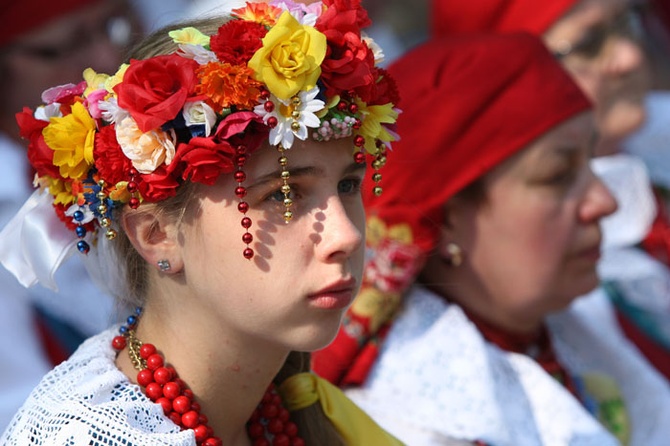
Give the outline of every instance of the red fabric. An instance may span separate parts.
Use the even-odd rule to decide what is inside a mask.
[[[430,18],[431,34],[436,37],[451,35],[459,33],[484,32],[502,32],[525,31],[538,35],[542,34],[559,18],[564,15],[578,0],[433,0]]]
[[[406,54],[388,68],[389,73],[396,79],[402,99],[400,107],[403,111],[397,123],[401,141],[393,143],[392,154],[381,171],[383,194],[376,198],[368,181],[364,186],[363,195],[369,218],[380,218],[388,227],[403,224],[411,226],[413,250],[407,250],[415,259],[416,267],[404,283],[409,286],[420,269],[425,255],[434,248],[440,233],[443,205],[453,195],[503,161],[560,123],[591,108],[591,104],[537,37],[522,33],[518,34],[461,37],[430,41]],[[369,333],[365,319],[350,309],[338,337],[328,348],[314,354],[314,370],[337,385],[362,383],[376,357],[377,345],[383,338],[384,327],[381,333]],[[391,257],[397,250],[382,250],[385,244],[381,242],[375,247],[369,246],[374,261],[367,264],[365,287],[375,287],[383,293],[394,291],[402,294],[405,290],[391,290],[371,273],[373,264],[397,265]]]
[[[69,357],[69,353],[66,347],[61,343],[59,341],[57,337],[51,330],[48,325],[40,315],[36,313],[35,322],[36,328],[46,355],[52,365],[55,366],[63,362]]]
[[[646,335],[639,327],[624,314],[617,309],[616,314],[619,324],[627,339],[634,343],[635,345],[646,358],[656,369],[660,373],[670,380],[670,355],[666,349]]]
[[[49,22],[76,9],[95,3],[101,0],[61,0],[53,1],[31,0],[3,0],[0,6],[0,14],[2,26],[0,28],[0,46],[7,44],[22,34]]]
[[[664,199],[658,190],[654,190],[654,194],[656,205],[658,210],[650,231],[642,242],[642,247],[647,253],[666,265],[670,266],[670,219],[668,216],[668,210],[665,204]]]

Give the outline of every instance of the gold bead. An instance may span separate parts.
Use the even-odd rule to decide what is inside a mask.
[[[113,229],[108,229],[105,234],[107,239],[110,240],[114,240],[117,236],[117,232]]]
[[[284,180],[286,180],[290,178],[290,172],[286,170],[281,172],[281,178]]]
[[[283,185],[281,188],[282,193],[287,194],[289,194],[291,192],[291,188],[290,185]]]
[[[288,160],[287,157],[283,156],[281,157],[280,157],[278,161],[280,165],[285,166],[288,164]]]
[[[293,121],[291,124],[291,129],[294,131],[299,131],[300,129],[300,123],[296,121]]]
[[[301,114],[299,111],[294,111],[291,113],[291,117],[296,120],[300,118]]]
[[[381,156],[379,159],[380,162],[383,167],[385,165],[387,161],[387,157],[385,156]]]
[[[292,219],[293,215],[294,214],[290,211],[286,211],[285,213],[284,211],[283,217],[286,222],[288,222]]]
[[[104,204],[100,204],[97,208],[97,209],[100,214],[104,214],[106,213],[108,209],[106,205]]]
[[[285,198],[284,201],[284,206],[288,207],[292,206],[293,202],[293,200],[289,198]]]
[[[96,195],[96,197],[100,200],[104,200],[106,198],[106,194],[102,191],[99,191]]]
[[[105,181],[103,180],[99,180],[97,184],[102,188],[104,188],[105,184]]]
[[[297,106],[301,105],[302,102],[300,98],[297,95],[292,98],[292,105],[297,107]]]
[[[374,182],[380,182],[382,178],[382,175],[380,173],[377,173],[373,174],[372,178]]]
[[[378,160],[376,160],[372,162],[372,167],[376,170],[382,167],[381,162]]]
[[[377,186],[373,188],[373,192],[375,196],[380,196],[382,193],[382,188],[378,186]]]
[[[103,227],[107,228],[111,226],[111,222],[110,219],[105,217],[105,218],[100,219],[100,225]]]

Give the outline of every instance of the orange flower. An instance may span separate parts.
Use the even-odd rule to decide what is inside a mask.
[[[214,108],[219,110],[230,107],[234,105],[240,110],[246,109],[251,110],[257,103],[260,92],[259,87],[263,84],[253,79],[253,70],[244,65],[232,65],[227,63],[211,62],[198,68],[198,75],[201,82],[196,88],[196,93],[206,95],[215,106]]]
[[[241,19],[248,21],[259,23],[265,26],[270,27],[274,25],[277,19],[282,12],[282,9],[265,3],[253,3],[249,2],[245,7],[232,10],[232,15]]]

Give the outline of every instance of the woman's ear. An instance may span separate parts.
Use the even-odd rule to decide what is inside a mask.
[[[458,200],[451,199],[445,204],[443,210],[443,223],[440,232],[440,238],[437,245],[437,252],[440,258],[447,264],[454,267],[462,265],[464,253],[458,242],[458,222],[459,224],[458,207],[459,205]]]
[[[181,247],[178,236],[179,234],[177,222],[163,214],[155,213],[148,209],[141,210],[130,210],[124,213],[121,219],[121,223],[129,240],[143,259],[163,273],[171,274],[179,272],[183,269],[183,262],[181,254]]]

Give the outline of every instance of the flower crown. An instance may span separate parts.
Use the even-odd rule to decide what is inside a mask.
[[[399,111],[395,107],[399,99],[395,84],[385,71],[374,64],[381,59],[381,50],[359,30],[371,23],[359,0],[326,0],[308,6],[287,1],[252,3],[232,11],[231,18],[210,37],[191,27],[168,33],[179,48],[175,53],[124,63],[114,75],[99,74],[89,68],[83,72],[84,82],[51,88],[42,94],[43,105],[33,111],[26,107],[17,117],[22,137],[29,140],[28,157],[36,172],[36,184],[50,192],[57,215],[80,239],[76,247],[84,254],[91,248],[86,238],[101,226],[109,240],[117,235],[112,226],[113,210],[126,204],[135,209],[143,202],[157,202],[175,195],[178,187],[186,181],[212,185],[222,173],[234,173],[243,227],[244,256],[250,259],[254,255],[247,211],[244,165],[250,155],[265,141],[279,150],[286,222],[292,218],[287,151],[296,138],[321,141],[352,136],[354,160],[365,163],[366,153],[372,155],[373,181],[378,183],[382,176],[376,171],[384,164],[389,142],[399,139],[393,130]],[[381,194],[377,183],[374,191]]]

